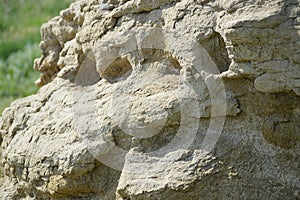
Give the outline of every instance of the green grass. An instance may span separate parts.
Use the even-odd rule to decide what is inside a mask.
[[[6,106],[13,100],[17,98],[27,96],[37,91],[37,87],[33,83],[38,77],[38,73],[35,73],[32,68],[33,64],[33,58],[40,56],[40,53],[37,42],[32,44],[29,44],[24,47],[18,51],[10,54],[6,60],[0,60],[0,75],[1,79],[0,84],[0,96],[1,98],[0,107],[4,108]]]
[[[59,14],[60,10],[66,8],[73,0],[43,0],[39,1],[35,0],[0,0],[0,116],[2,112],[14,99],[24,97],[34,93],[39,89],[34,85],[34,81],[38,78],[39,73],[33,71],[33,59],[40,56],[40,52],[38,48],[38,44],[40,41],[40,29],[41,25],[53,17]]]

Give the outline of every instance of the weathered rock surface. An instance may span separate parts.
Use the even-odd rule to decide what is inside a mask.
[[[135,0],[126,1],[116,0],[79,0],[41,27],[42,41],[40,45],[43,55],[35,61],[35,69],[42,73],[36,84],[42,86],[37,94],[16,101],[4,111],[0,120],[1,145],[4,182],[0,191],[0,199],[189,199],[300,199],[300,9],[298,0],[184,0],[180,1],[166,0],[153,0],[149,1]]]

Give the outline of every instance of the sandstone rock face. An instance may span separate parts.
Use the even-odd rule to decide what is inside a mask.
[[[35,69],[42,73],[36,85],[42,86],[37,94],[16,101],[4,111],[0,120],[1,145],[4,182],[0,191],[1,199],[132,199],[184,199],[188,200],[209,199],[300,199],[300,193],[300,48],[300,9],[298,0],[184,0],[180,1],[166,0],[143,1],[139,0],[79,0],[41,27],[42,41],[40,45],[43,55],[35,61]]]

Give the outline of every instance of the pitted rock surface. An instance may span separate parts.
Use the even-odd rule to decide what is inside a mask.
[[[35,60],[34,68],[42,74],[36,84],[41,87],[37,94],[15,101],[3,113],[0,119],[1,147],[4,182],[0,190],[0,199],[129,199],[133,200],[146,199],[294,199],[300,199],[300,175],[299,170],[300,156],[300,0],[294,0],[153,0],[149,1],[135,0],[77,0],[57,16],[41,27],[42,40],[40,44],[42,57]],[[226,101],[226,113],[219,112],[225,119],[223,130],[212,150],[207,152],[201,147],[213,116],[213,95],[208,84],[218,80],[224,84]],[[191,135],[193,141],[188,148],[179,145],[195,131],[196,135]],[[208,66],[196,66],[198,58],[203,58]],[[199,46],[204,50],[200,55],[194,53]],[[156,154],[164,147],[168,147],[167,152]],[[173,37],[165,38],[164,31]],[[176,136],[181,131],[182,138]],[[214,90],[222,92],[219,87]],[[192,64],[186,63],[192,59]]]

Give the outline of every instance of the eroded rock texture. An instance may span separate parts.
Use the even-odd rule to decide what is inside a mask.
[[[300,199],[300,69],[300,9],[298,0],[177,0],[129,0],[79,0],[41,27],[42,41],[40,45],[43,55],[35,61],[35,69],[42,73],[36,85],[42,86],[37,94],[16,101],[5,110],[0,120],[2,163],[5,181],[0,192],[1,199],[169,199]],[[211,122],[214,117],[220,125],[225,123],[221,134],[216,137],[217,125]],[[214,149],[207,149],[204,144],[206,140],[213,145]],[[191,138],[193,143],[186,144]]]

